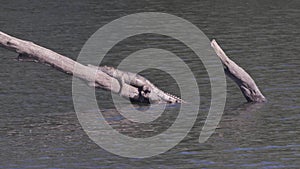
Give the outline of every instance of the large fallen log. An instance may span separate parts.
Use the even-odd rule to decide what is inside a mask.
[[[125,98],[129,99],[134,102],[147,103],[181,103],[184,101],[179,98],[175,96],[171,95],[160,90],[153,85],[147,85],[147,87],[143,86],[143,84],[132,85],[127,83],[122,83],[122,78],[113,77],[113,74],[108,74],[104,72],[100,69],[96,69],[90,66],[86,66],[79,63],[69,58],[59,54],[46,48],[42,47],[31,42],[19,39],[11,36],[0,31],[0,45],[8,49],[19,53],[19,57],[26,57],[34,59],[38,62],[51,65],[59,70],[77,77],[86,81],[90,84],[93,84],[93,86],[112,91],[114,93],[116,93]]]
[[[41,46],[35,44],[31,42],[19,39],[6,34],[0,31],[0,45],[5,48],[19,53],[19,57],[26,57],[34,59],[38,62],[50,65],[65,73],[70,74],[86,81],[96,87],[111,91],[118,94],[123,97],[129,99],[134,102],[147,103],[185,103],[182,99],[162,91],[155,86],[149,81],[139,75],[129,72],[125,72],[109,67],[98,67],[90,65],[85,66],[69,58]],[[252,102],[261,102],[266,100],[259,90],[252,78],[241,68],[228,58],[215,41],[212,41],[212,47],[214,48],[225,67],[225,73],[235,81],[239,86],[247,101]]]

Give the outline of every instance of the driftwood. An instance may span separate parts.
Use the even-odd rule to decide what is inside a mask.
[[[48,64],[68,74],[70,74],[86,81],[93,86],[114,92],[125,98],[130,99],[131,101],[143,103],[185,103],[182,99],[162,91],[155,86],[148,80],[141,76],[133,73],[120,71],[111,67],[98,67],[91,65],[83,65],[69,58],[48,49],[35,44],[31,42],[19,39],[6,34],[0,31],[0,46],[19,53],[19,58],[31,58],[41,63]],[[265,97],[261,93],[252,78],[241,68],[228,58],[215,41],[212,41],[212,45],[225,67],[224,69],[226,74],[234,80],[240,87],[243,94],[249,102],[260,102],[265,101]]]
[[[23,40],[13,37],[2,32],[0,32],[0,45],[8,49],[19,53],[19,57],[26,57],[34,59],[38,62],[51,65],[56,68],[66,73],[70,74],[86,81],[90,84],[93,84],[93,86],[112,91],[113,92],[119,94],[123,97],[129,99],[134,102],[147,103],[182,103],[182,100],[175,96],[163,92],[157,88],[153,85],[148,85],[145,87],[139,86],[140,84],[135,85],[131,85],[127,83],[121,83],[121,78],[116,78],[112,76],[114,74],[108,74],[104,72],[100,69],[96,70],[92,67],[83,65],[69,58],[59,54],[55,52],[40,46],[28,41]],[[124,79],[128,82],[126,78]]]
[[[225,53],[218,44],[215,40],[212,40],[211,45],[220,59],[224,66],[224,70],[227,76],[234,80],[241,90],[244,96],[248,102],[264,102],[267,100],[266,99],[260,91],[256,84],[249,74],[242,68],[236,64],[236,63],[229,59]]]

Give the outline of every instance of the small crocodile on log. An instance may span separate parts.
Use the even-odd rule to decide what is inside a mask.
[[[72,75],[95,85],[94,86],[117,93],[121,96],[136,102],[147,103],[185,103],[182,99],[164,92],[159,89],[149,81],[141,76],[133,73],[120,71],[111,67],[96,67],[97,71],[95,75],[95,67],[87,66],[81,64],[65,56],[59,54],[53,51],[28,41],[19,39],[4,33],[0,31],[0,46],[16,52],[20,54],[18,60],[22,60],[27,57],[37,62],[49,65],[68,74],[72,74]],[[232,78],[237,83],[248,102],[264,102],[267,100],[260,91],[254,81],[248,73],[227,57],[225,53],[214,39],[211,44],[220,59],[225,67],[224,72],[225,70],[226,75]]]
[[[92,65],[87,65],[90,67],[95,69],[100,70],[105,73],[112,77],[117,79],[122,87],[120,89],[119,93],[122,93],[123,88],[124,84],[125,83],[129,85],[131,85],[138,88],[141,95],[146,98],[150,98],[150,103],[156,102],[179,103],[186,103],[185,101],[178,97],[170,94],[163,91],[158,88],[148,80],[140,75],[135,73],[122,71],[114,68],[113,67],[105,66],[99,67]]]

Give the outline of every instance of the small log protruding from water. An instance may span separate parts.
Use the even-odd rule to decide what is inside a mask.
[[[250,102],[264,102],[267,100],[266,99],[261,92],[254,81],[248,73],[234,62],[230,59],[228,57],[222,49],[215,40],[212,40],[211,45],[220,59],[224,66],[224,70],[227,76],[229,76],[238,85],[247,101]]]

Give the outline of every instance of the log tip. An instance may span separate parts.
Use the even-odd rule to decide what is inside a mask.
[[[216,40],[214,39],[212,39],[211,44],[212,47],[216,46],[217,44]]]

